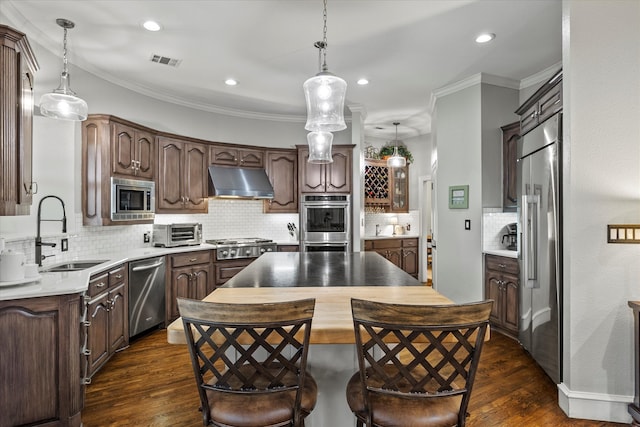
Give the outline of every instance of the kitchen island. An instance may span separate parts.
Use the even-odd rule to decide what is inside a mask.
[[[318,384],[318,400],[316,408],[306,420],[306,427],[341,426],[355,425],[355,419],[348,407],[345,395],[347,381],[358,368],[354,342],[354,336],[350,302],[353,297],[377,301],[410,304],[452,304],[450,300],[420,282],[375,252],[343,253],[334,252],[294,253],[281,252],[264,254],[221,287],[207,296],[204,301],[236,303],[259,303],[284,301],[315,297],[316,303],[311,332],[312,346],[309,353],[308,366]],[[168,326],[167,333],[168,342],[174,344],[186,344],[182,321],[178,319]]]

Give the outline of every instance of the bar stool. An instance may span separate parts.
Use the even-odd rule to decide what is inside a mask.
[[[306,370],[311,323],[315,305],[315,299],[263,304],[237,304],[217,303],[178,298],[178,308],[182,318],[199,395],[204,426],[224,427],[304,426],[304,418],[309,415],[315,406],[317,398],[317,386],[315,380]]]
[[[465,425],[466,413],[493,301],[489,300],[477,303],[438,306],[390,304],[352,299],[351,304],[354,323],[359,370],[349,380],[346,391],[348,404],[356,417],[358,426],[378,427],[405,426],[420,427],[433,426],[444,427]]]

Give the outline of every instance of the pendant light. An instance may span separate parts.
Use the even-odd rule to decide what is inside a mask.
[[[309,148],[309,154],[308,163],[325,164],[332,163],[333,161],[331,153],[333,134],[329,132],[314,131],[309,133],[307,137]]]
[[[344,106],[347,84],[343,79],[329,72],[326,64],[327,32],[327,0],[324,0],[323,20],[324,18],[323,40],[317,42],[313,45],[319,49],[319,64],[320,72],[313,77],[307,79],[303,85],[307,108],[307,120],[305,130],[316,132],[331,132],[343,130],[347,127],[344,120]]]
[[[398,128],[399,122],[392,123],[396,126],[396,135],[394,143],[395,143],[393,155],[387,159],[387,166],[393,168],[403,167],[406,166],[406,158],[402,156],[398,153]]]
[[[56,23],[64,29],[63,50],[63,68],[60,80],[60,86],[51,92],[43,95],[40,100],[40,110],[43,115],[48,117],[65,120],[81,121],[87,119],[88,108],[87,103],[82,99],[76,96],[75,92],[70,87],[70,77],[67,68],[67,30],[74,28],[75,24],[71,21],[63,18],[57,18]]]

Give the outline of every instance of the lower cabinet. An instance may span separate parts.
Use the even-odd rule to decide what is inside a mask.
[[[89,283],[86,302],[86,349],[85,353],[86,359],[86,369],[85,376],[90,379],[107,361],[117,351],[128,346],[129,341],[128,324],[128,276],[127,265],[123,264],[109,271],[92,276]]]
[[[171,322],[179,317],[179,312],[176,298],[181,297],[199,300],[203,298],[215,289],[215,283],[212,276],[212,252],[209,250],[181,254],[169,255],[168,272],[169,281],[166,295],[167,319],[167,323]]]
[[[517,339],[519,326],[519,268],[517,259],[492,255],[485,255],[485,298],[495,300],[490,317],[490,321],[491,327],[507,334]]]
[[[45,297],[0,301],[0,334],[2,341],[0,348],[0,420],[0,426],[81,426],[81,411],[83,403],[83,395],[81,359],[81,336],[79,329],[82,310],[82,298],[80,293]]]
[[[365,240],[365,251],[374,251],[378,253],[412,276],[418,279],[419,269],[418,244],[418,238],[393,238],[389,239]]]
[[[285,244],[285,245],[278,244],[277,247],[277,251],[280,252],[299,252],[300,250],[300,246],[298,245],[289,245]]]
[[[238,273],[248,265],[256,259],[254,258],[244,258],[246,259],[223,260],[216,261],[215,265],[215,285],[216,287],[220,286],[230,279]]]

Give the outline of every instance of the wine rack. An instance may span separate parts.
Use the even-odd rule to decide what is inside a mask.
[[[386,160],[369,159],[365,159],[364,191],[365,205],[365,210],[372,213],[395,212],[408,212],[408,167],[396,168],[389,168],[386,164]]]

